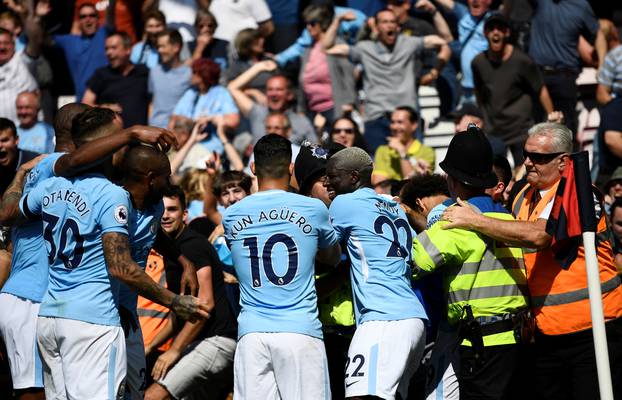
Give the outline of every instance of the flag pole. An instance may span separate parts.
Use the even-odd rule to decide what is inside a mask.
[[[600,400],[613,400],[613,393],[604,316],[602,298],[601,283],[595,245],[596,241],[595,231],[597,227],[591,181],[589,170],[589,162],[588,155],[586,151],[571,155],[574,167],[582,230],[582,235],[586,264],[590,308],[599,387]],[[592,210],[584,215],[583,210]]]

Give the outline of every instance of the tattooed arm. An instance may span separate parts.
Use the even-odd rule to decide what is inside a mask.
[[[18,224],[24,221],[19,209],[19,201],[22,195],[25,181],[27,175],[30,170],[35,167],[38,162],[45,157],[45,155],[41,155],[20,166],[8,188],[4,192],[0,201],[0,225],[7,226]]]
[[[110,275],[126,284],[140,295],[154,302],[170,308],[179,317],[186,320],[193,321],[199,318],[205,318],[209,317],[209,309],[207,305],[196,298],[192,296],[182,295],[177,295],[159,285],[154,281],[132,260],[130,252],[128,237],[123,234],[115,232],[102,234],[104,250],[104,254]]]

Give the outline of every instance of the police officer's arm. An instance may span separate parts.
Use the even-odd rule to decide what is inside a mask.
[[[156,380],[164,378],[168,371],[177,363],[186,347],[194,340],[206,324],[204,319],[193,322],[186,322],[181,330],[174,340],[169,350],[159,356],[152,370],[152,377]],[[213,309],[215,304],[213,292],[212,277],[212,270],[211,266],[204,266],[197,271],[199,282],[199,299],[206,304],[209,312]]]
[[[337,265],[341,259],[341,248],[338,242],[329,247],[318,250],[316,256],[316,260],[322,263],[333,266]]]
[[[130,253],[129,242],[127,235],[117,232],[109,232],[102,235],[105,259],[110,275],[124,283],[134,290],[140,295],[154,302],[167,307],[174,311],[176,315],[183,319],[192,320],[209,317],[209,310],[208,305],[193,296],[181,295],[176,295],[167,289],[163,288],[150,278],[133,260]]]
[[[36,166],[37,163],[48,155],[41,155],[26,163],[22,164],[18,169],[12,181],[3,194],[0,203],[0,225],[6,226],[10,226],[18,224],[24,220],[19,208],[19,202],[22,195],[26,176],[29,171]]]
[[[442,227],[448,223],[443,221],[439,221],[426,230],[418,234],[413,242],[412,259],[415,265],[415,278],[428,273],[432,272],[445,265],[460,265],[468,259],[473,250],[471,244],[474,239],[478,239],[476,233],[458,229],[444,230]]]
[[[551,242],[552,238],[546,231],[546,219],[539,219],[535,222],[525,221],[511,221],[501,220],[485,216],[477,213],[466,203],[458,198],[458,206],[448,207],[443,214],[442,219],[449,222],[443,229],[455,228],[459,228],[476,231],[487,236],[512,246],[520,247],[541,249],[549,246]]]
[[[177,143],[175,135],[171,132],[161,128],[140,125],[136,125],[129,128],[123,129],[114,134],[96,139],[81,146],[71,153],[68,153],[59,158],[54,165],[54,174],[57,176],[72,176],[99,163],[104,159],[110,156],[123,147],[133,142],[143,142],[154,146],[158,146],[166,151],[172,146],[176,146]]]

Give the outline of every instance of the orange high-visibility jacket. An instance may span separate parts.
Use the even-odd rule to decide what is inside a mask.
[[[568,269],[563,269],[556,260],[550,247],[541,250],[524,248],[524,258],[527,275],[527,281],[530,292],[532,309],[534,313],[538,330],[547,335],[560,335],[584,330],[592,328],[587,283],[584,247],[580,245],[576,259]],[[604,211],[597,225],[597,239],[596,248],[600,277],[605,321],[612,320],[622,316],[622,290],[621,281],[614,263],[613,251],[609,241],[602,238],[606,234],[607,228]],[[538,203],[529,216],[529,208],[534,190],[529,185],[518,194],[512,206],[516,219],[522,221],[536,221],[546,206],[556,196],[558,181]]]

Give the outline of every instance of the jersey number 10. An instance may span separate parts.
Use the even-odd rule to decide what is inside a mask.
[[[284,234],[273,234],[266,242],[261,253],[261,261],[259,257],[258,237],[249,237],[244,240],[243,245],[249,248],[251,267],[252,287],[262,287],[260,272],[260,264],[263,263],[264,272],[269,281],[278,286],[287,285],[293,280],[296,274],[298,266],[298,250],[296,244],[292,238]],[[288,268],[286,272],[283,276],[278,276],[273,269],[272,260],[272,253],[274,246],[279,243],[283,243],[287,248],[288,256]]]
[[[61,229],[60,239],[58,245],[58,249],[54,239],[53,230],[60,218],[50,214],[42,213],[42,218],[45,223],[43,238],[49,243],[50,249],[48,255],[48,261],[50,266],[58,256],[61,260],[67,269],[74,269],[78,267],[81,261],[84,249],[83,248],[84,238],[80,235],[78,225],[76,221],[70,218],[66,220]],[[72,231],[72,238],[75,244],[74,250],[71,258],[65,254],[65,248],[69,240],[69,231]]]

